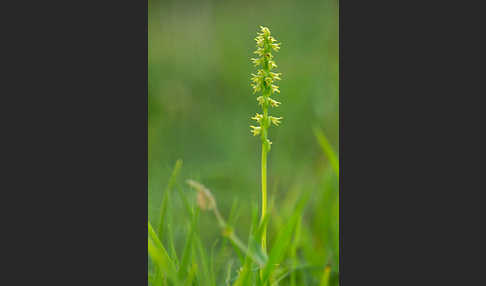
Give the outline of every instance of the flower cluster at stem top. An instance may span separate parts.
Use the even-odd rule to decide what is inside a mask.
[[[263,114],[255,113],[257,114],[251,118],[259,123],[259,126],[251,126],[251,131],[254,136],[261,135],[262,145],[270,151],[271,142],[268,138],[268,128],[273,125],[277,126],[281,123],[282,117],[276,117],[268,115],[268,107],[278,107],[281,103],[271,98],[272,95],[276,95],[280,93],[279,86],[276,85],[276,81],[281,80],[281,73],[272,72],[277,66],[273,59],[272,51],[279,51],[280,45],[275,38],[271,36],[270,30],[266,27],[259,26],[261,30],[255,38],[257,49],[254,53],[259,57],[250,59],[255,66],[259,68],[255,74],[252,74],[251,80],[254,93],[262,93],[257,98],[258,105],[262,107]]]

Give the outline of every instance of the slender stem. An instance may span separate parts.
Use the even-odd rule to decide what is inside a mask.
[[[265,100],[262,106],[263,111],[262,126],[262,152],[261,165],[262,193],[262,205],[261,222],[263,222],[267,214],[267,153],[269,149],[269,142],[267,136],[268,129],[269,125],[268,124],[269,120],[268,115],[269,98],[271,93],[270,87],[264,80],[263,84],[264,86],[262,94]],[[261,246],[263,251],[266,252],[267,228],[265,224],[262,233],[262,237]],[[269,59],[266,57],[264,57],[263,69],[266,76],[270,70],[269,63]],[[267,45],[269,43],[264,43]]]
[[[261,221],[262,223],[267,213],[267,148],[264,143],[263,145],[262,143],[262,152],[261,165],[262,193],[262,208]],[[267,229],[265,225],[264,227],[262,237],[261,245],[263,250],[266,251],[266,235]]]

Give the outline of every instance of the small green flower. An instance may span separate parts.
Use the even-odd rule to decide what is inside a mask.
[[[273,107],[278,107],[281,103],[277,101],[270,98],[269,101],[270,105]]]
[[[271,72],[269,73],[273,80],[281,80],[280,75],[282,74],[280,73],[275,73]]]
[[[253,58],[251,59],[253,63],[255,66],[259,66],[262,65],[263,61],[262,62],[262,58],[256,58],[258,59]]]
[[[262,97],[264,96],[258,96],[257,99],[259,105],[262,106],[263,106],[263,105],[265,101],[266,100]]]
[[[260,123],[262,118],[263,118],[263,115],[262,115],[258,113],[255,113],[257,114],[253,117],[251,119],[255,120]]]
[[[253,135],[254,136],[255,136],[259,135],[261,131],[261,127],[259,126],[257,127],[253,126],[249,126],[253,129],[251,131]]]
[[[269,116],[269,118],[272,124],[276,126],[278,126],[281,122],[280,120],[284,118],[280,117],[277,117]]]
[[[280,93],[280,90],[278,89],[279,87],[275,85],[271,85],[272,93]]]

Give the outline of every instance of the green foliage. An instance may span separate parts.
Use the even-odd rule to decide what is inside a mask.
[[[258,219],[257,209],[254,208],[248,240],[246,244],[236,235],[233,229],[233,225],[229,224],[219,211],[217,202],[210,190],[198,182],[188,179],[188,185],[195,190],[194,196],[190,196],[181,190],[180,202],[184,201],[188,204],[186,238],[182,251],[180,263],[176,262],[178,256],[175,250],[169,254],[161,241],[160,235],[167,236],[171,231],[156,233],[149,221],[148,226],[148,251],[151,262],[155,265],[151,270],[148,277],[149,285],[155,286],[178,285],[218,285],[222,284],[236,286],[257,285],[261,286],[280,285],[331,285],[331,268],[328,263],[308,265],[300,263],[307,258],[299,258],[299,250],[315,251],[312,246],[301,242],[303,240],[308,243],[314,239],[309,233],[308,226],[303,225],[309,193],[304,193],[290,212],[284,211],[286,217],[282,226],[274,238],[269,256],[259,244],[267,226],[270,216],[265,217],[262,221]],[[221,238],[230,243],[233,248],[228,253],[227,244],[215,241],[212,245],[210,253],[201,240],[199,228],[201,214],[212,211],[215,217],[214,223],[219,226]],[[179,160],[175,167],[166,191],[170,193],[171,187],[177,179],[178,170],[182,167]],[[232,209],[229,221],[235,223],[235,203]],[[161,223],[163,229],[168,229],[168,221],[164,219]],[[169,244],[173,244],[173,238],[166,237]],[[243,259],[237,260],[238,255],[242,255]],[[312,273],[311,269],[322,269]],[[307,231],[302,231],[305,226]],[[218,246],[219,252],[215,251]],[[234,271],[235,265],[238,270]]]
[[[292,236],[294,233],[295,227],[300,219],[302,218],[302,214],[304,205],[307,199],[301,199],[285,226],[281,229],[278,235],[277,235],[275,243],[270,253],[269,259],[263,271],[262,278],[264,286],[269,279],[270,279],[270,275],[274,272],[276,267],[281,263],[288,251]]]
[[[338,157],[332,148],[327,138],[324,134],[322,130],[321,130],[316,127],[314,127],[314,133],[323,151],[326,155],[327,156],[332,167],[336,175],[339,176],[339,164]]]

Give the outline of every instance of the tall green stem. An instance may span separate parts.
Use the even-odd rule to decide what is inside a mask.
[[[267,134],[268,130],[268,99],[270,95],[270,90],[264,83],[264,90],[263,95],[265,99],[262,106],[263,112],[263,116],[261,124],[262,128],[262,137],[261,135],[262,143],[262,147],[261,170],[261,178],[262,182],[261,184],[262,188],[261,215],[261,222],[262,224],[267,214],[267,154],[269,149],[268,142]],[[261,246],[264,252],[266,252],[266,248],[267,228],[265,224],[262,233],[261,242]],[[264,71],[268,73],[268,63],[264,63]]]
[[[262,154],[261,163],[262,195],[262,205],[261,222],[263,222],[267,212],[267,149],[265,145],[266,144],[262,144]],[[266,235],[267,229],[265,224],[263,231],[261,245],[263,250],[266,251]]]

